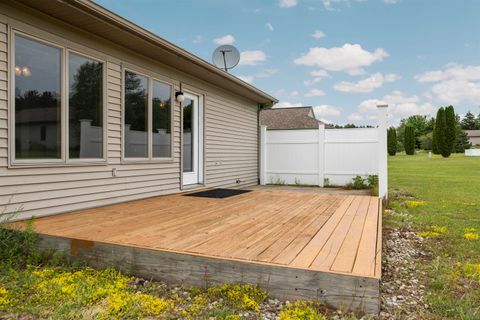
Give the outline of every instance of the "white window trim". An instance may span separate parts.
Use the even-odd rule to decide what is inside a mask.
[[[9,83],[9,107],[8,128],[9,150],[9,168],[34,167],[47,167],[105,165],[107,165],[108,129],[107,83],[106,73],[107,65],[106,61],[90,55],[84,54],[79,51],[35,35],[30,34],[9,26],[8,56]],[[61,141],[61,159],[16,159],[15,144],[15,74],[14,70],[15,66],[15,36],[17,35],[47,45],[57,48],[61,50],[61,115],[60,119]],[[103,81],[103,111],[104,115],[103,128],[103,157],[96,159],[68,159],[69,150],[68,145],[68,72],[68,58],[70,52],[95,60],[102,63]]]
[[[122,157],[121,159],[122,163],[157,163],[174,162],[174,115],[175,103],[174,94],[175,90],[174,83],[163,80],[157,76],[151,75],[145,72],[138,71],[138,69],[133,67],[128,67],[122,66],[122,121],[121,125],[122,135],[122,140],[121,151]],[[147,130],[147,157],[126,157],[125,142],[125,75],[127,71],[147,78],[147,94],[148,98],[147,109],[148,123]],[[170,157],[153,157],[153,134],[152,136],[153,116],[152,102],[153,94],[153,80],[170,86],[171,88],[170,122],[170,128],[171,132],[170,139]]]

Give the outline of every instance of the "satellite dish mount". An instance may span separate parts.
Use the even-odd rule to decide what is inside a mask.
[[[231,45],[222,45],[215,50],[212,56],[212,60],[213,64],[219,68],[224,69],[227,73],[229,69],[234,68],[239,62],[240,58],[240,54],[237,48]]]

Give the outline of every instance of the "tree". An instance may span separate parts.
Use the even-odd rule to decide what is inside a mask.
[[[409,117],[402,119],[398,128],[397,134],[397,138],[400,142],[404,143],[404,134],[405,130],[404,130],[406,126],[410,126],[414,127],[415,137],[415,144],[417,148],[420,148],[420,137],[432,130],[428,127],[431,126],[430,120],[427,120],[427,117],[423,115],[413,115]]]
[[[457,127],[457,118],[455,114],[454,107],[450,105],[450,106],[446,107],[445,110],[446,128],[447,146],[445,147],[449,148],[453,153],[455,144]]]
[[[457,153],[464,153],[466,149],[470,149],[472,145],[469,140],[469,138],[465,131],[463,130],[461,125],[457,125],[456,128],[456,138],[455,142],[454,151]]]
[[[405,151],[407,155],[413,155],[415,152],[415,130],[413,126],[408,125],[408,126],[405,127],[405,142],[404,140],[405,147]]]
[[[437,135],[436,133],[435,126],[433,127],[432,136],[432,150],[433,154],[440,154],[437,143],[436,138],[437,140]]]
[[[387,144],[388,154],[392,156],[394,156],[396,153],[397,149],[397,145],[396,130],[394,127],[390,127],[387,132]]]
[[[472,114],[469,110],[465,115],[461,121],[461,129],[466,130],[475,130],[479,129],[477,120],[474,114]]]
[[[444,157],[449,157],[452,151],[452,147],[449,143],[447,129],[446,115],[445,108],[442,107],[438,109],[435,126],[434,137],[436,145],[437,151]]]
[[[433,138],[433,132],[430,132],[426,134],[420,137],[419,136],[421,150],[422,149],[425,150],[432,150]]]

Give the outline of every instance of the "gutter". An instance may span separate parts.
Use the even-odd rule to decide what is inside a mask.
[[[123,18],[109,10],[89,0],[59,0],[62,2],[87,13],[94,17],[107,22],[122,30],[126,31],[140,38],[164,49],[199,66],[213,73],[225,78],[239,86],[249,90],[262,97],[273,105],[273,104],[278,103],[277,99],[261,90],[216,67],[204,60],[196,56],[181,48],[145,29]]]

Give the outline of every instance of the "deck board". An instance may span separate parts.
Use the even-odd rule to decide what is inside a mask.
[[[35,231],[46,235],[173,252],[283,266],[299,269],[357,275],[374,278],[379,278],[379,226],[379,199],[370,196],[265,190],[256,190],[251,192],[224,199],[190,197],[180,194],[145,199],[37,219],[34,224]]]

